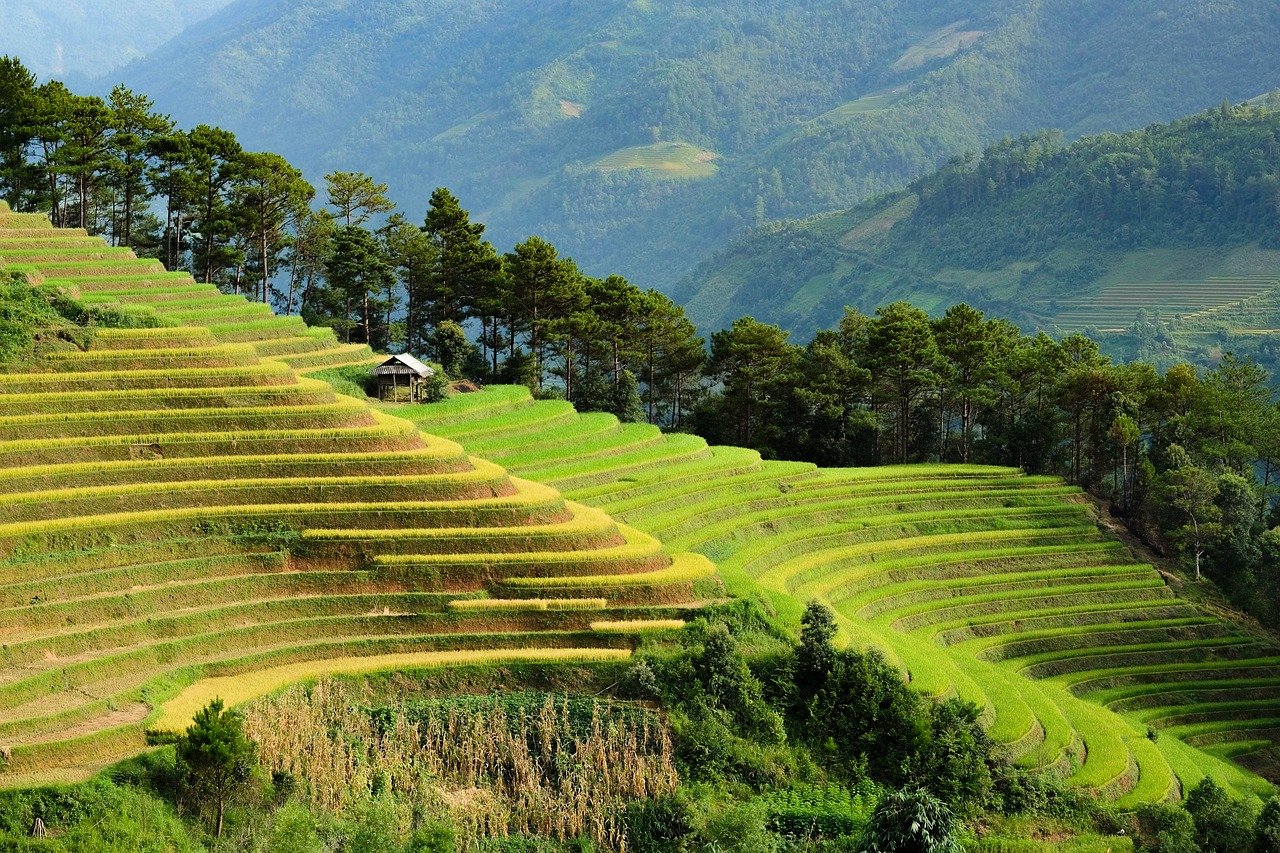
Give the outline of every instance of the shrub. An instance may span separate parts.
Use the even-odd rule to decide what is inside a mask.
[[[1239,853],[1249,848],[1253,840],[1253,816],[1243,802],[1233,800],[1230,795],[1209,777],[1205,777],[1187,795],[1184,806],[1194,821],[1197,842],[1204,853]]]
[[[780,839],[767,828],[769,814],[765,805],[757,800],[713,810],[703,817],[698,833],[709,849],[729,853],[771,853],[778,850]]]
[[[1280,850],[1280,798],[1273,797],[1264,806],[1255,824],[1253,853],[1273,853]]]
[[[670,793],[633,801],[627,807],[624,813],[626,836],[631,849],[638,853],[679,853],[684,849],[683,840],[692,833],[694,816],[690,802],[681,788]]]
[[[810,740],[819,744],[830,743],[838,762],[847,773],[855,773],[864,766],[877,780],[899,785],[905,781],[904,767],[926,742],[928,719],[921,698],[906,686],[899,671],[875,650],[862,653],[842,649],[836,656],[834,665],[826,684],[814,700],[813,724],[807,731]]]
[[[289,802],[275,813],[270,830],[265,833],[254,853],[324,853],[329,849],[320,836],[316,818],[305,805],[297,802]]]
[[[769,812],[769,827],[782,836],[792,838],[837,838],[859,834],[867,824],[875,800],[868,789],[856,794],[838,785],[798,785],[784,791],[773,792],[764,798]]]
[[[981,708],[973,704],[953,697],[932,707],[928,742],[920,757],[916,777],[923,785],[964,814],[976,813],[989,805],[993,783],[990,769],[992,745],[980,723]]]
[[[1195,824],[1190,814],[1181,808],[1165,804],[1148,804],[1140,807],[1137,814],[1138,832],[1134,845],[1140,850],[1155,853],[1198,853]]]
[[[955,815],[947,805],[923,789],[905,789],[887,794],[878,804],[865,831],[861,846],[865,853],[958,853],[961,849],[956,836],[961,826]]]

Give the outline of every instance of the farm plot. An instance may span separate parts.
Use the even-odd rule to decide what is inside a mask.
[[[1137,282],[1113,285],[1097,293],[1073,299],[1061,299],[1039,303],[1036,311],[1043,316],[1045,324],[1069,333],[1093,327],[1101,331],[1122,331],[1130,327],[1143,311],[1149,317],[1159,316],[1168,319],[1200,319],[1222,312],[1246,307],[1250,301],[1276,290],[1280,285],[1280,280],[1272,276],[1243,276],[1232,278],[1213,278],[1196,281]]]
[[[85,348],[48,351],[22,365],[0,365],[0,630],[7,652],[0,664],[0,787],[72,779],[144,748],[149,731],[178,729],[214,693],[242,701],[299,680],[340,673],[518,661],[615,666],[646,632],[675,629],[715,569],[699,554],[670,554],[651,536],[482,459],[299,373],[373,358],[370,352],[238,297],[222,296],[70,231],[56,231],[38,218],[0,212],[0,257],[80,296],[156,316],[172,324],[157,329],[97,329]]]
[[[471,447],[474,440],[518,475],[558,486],[567,497],[598,507],[662,541],[668,549],[700,552],[712,558],[733,592],[758,596],[781,620],[794,625],[806,601],[817,598],[834,608],[845,640],[877,649],[906,669],[916,686],[938,695],[958,695],[981,706],[991,734],[1020,765],[1056,768],[1073,782],[1127,805],[1173,797],[1207,773],[1243,792],[1267,790],[1264,781],[1232,763],[1224,743],[1240,743],[1241,757],[1272,748],[1280,722],[1279,651],[1176,597],[1153,568],[1135,560],[1123,545],[1101,533],[1079,491],[1055,479],[984,466],[938,465],[824,471],[803,463],[769,462],[741,448],[710,448],[690,436],[672,435],[635,447],[639,432],[599,414],[565,418],[564,403],[535,403],[522,389],[496,388],[433,405],[393,408],[425,431]],[[1183,666],[1223,686],[1216,692],[1171,690],[1167,670]],[[549,467],[535,448],[565,445],[576,425],[584,432],[584,452]],[[1277,678],[1275,689],[1230,685],[1242,667]],[[1173,735],[1154,741],[1146,738],[1148,725]],[[1189,745],[1213,743],[1214,755]]]

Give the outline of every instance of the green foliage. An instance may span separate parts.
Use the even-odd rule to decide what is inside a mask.
[[[936,172],[915,180],[908,189],[831,216],[768,226],[704,262],[678,289],[696,323],[715,325],[746,312],[805,335],[834,322],[844,304],[868,311],[892,299],[908,298],[935,311],[960,300],[1017,320],[1024,328],[1053,330],[1058,314],[1067,315],[1099,279],[1118,284],[1162,278],[1141,273],[1141,250],[1273,245],[1274,211],[1262,213],[1263,198],[1279,176],[1265,152],[1280,125],[1280,112],[1263,103],[1208,111],[1126,133],[1089,136],[1067,145],[1059,133],[1043,132],[991,144],[980,157],[955,157]],[[1232,177],[1202,183],[1197,175],[1219,163],[1231,163]],[[1152,301],[1145,322],[1133,307],[1123,325],[1148,322],[1160,306]],[[1246,271],[1207,265],[1206,279]],[[1202,293],[1231,283],[1205,281],[1194,288]],[[715,301],[698,297],[700,292],[717,293]],[[1165,318],[1192,311],[1165,311]]]
[[[1138,810],[1138,835],[1134,842],[1139,850],[1154,853],[1197,853],[1196,826],[1190,814],[1182,808],[1164,804],[1146,804]]]
[[[855,791],[833,784],[819,785],[796,785],[788,789],[771,792],[762,798],[769,813],[769,826],[775,832],[787,838],[824,838],[833,839],[860,835],[868,822],[876,802],[876,794],[866,785]]]
[[[905,789],[887,794],[879,801],[864,833],[861,849],[867,853],[955,853],[961,849],[957,837],[961,825],[947,805],[923,789]]]
[[[687,793],[682,789],[677,789],[674,793],[634,801],[626,806],[625,821],[628,843],[638,853],[676,853],[683,849],[686,840],[694,831],[695,814]]]
[[[1280,799],[1273,797],[1267,801],[1257,818],[1255,825],[1253,844],[1252,848],[1253,853],[1272,853],[1280,849]]]
[[[1209,777],[1204,777],[1188,794],[1182,806],[1194,821],[1196,841],[1202,853],[1238,853],[1249,848],[1254,839],[1254,816],[1242,801],[1234,800]]]
[[[22,275],[12,274],[0,280],[0,362],[14,361],[31,356],[37,335],[71,331],[69,322],[53,307],[47,294],[29,285]]]
[[[269,831],[265,833],[257,848],[262,853],[324,853],[328,848],[321,836],[317,819],[312,812],[299,802],[291,801],[279,809],[272,817]]]
[[[176,756],[186,795],[199,810],[211,809],[215,835],[222,835],[227,804],[249,784],[255,767],[255,746],[245,735],[241,717],[234,712],[226,710],[220,698],[196,714],[194,722],[176,742]]]
[[[482,374],[486,367],[477,347],[470,342],[461,326],[454,321],[450,320],[439,323],[430,335],[429,344],[433,359],[440,365],[447,376],[455,378],[474,378]]]
[[[406,853],[456,853],[458,846],[457,834],[452,824],[441,820],[433,820],[413,832],[406,848]]]
[[[765,804],[756,800],[744,803],[733,802],[722,806],[718,804],[702,815],[699,821],[698,833],[710,849],[730,853],[774,853],[779,850],[779,838],[768,829],[769,813]]]
[[[345,834],[343,850],[352,853],[403,853],[404,847],[399,837],[399,819],[392,799],[375,796],[367,800],[352,816]]]
[[[816,601],[812,601],[807,604],[801,621],[800,644],[796,652],[795,677],[797,696],[803,700],[811,698],[824,686],[836,662],[836,652],[833,642],[836,632],[834,616],[828,607]]]

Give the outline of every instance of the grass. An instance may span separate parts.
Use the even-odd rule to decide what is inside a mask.
[[[528,589],[585,587],[596,588],[628,586],[652,586],[693,582],[715,574],[715,567],[713,563],[700,555],[687,553],[677,554],[668,568],[647,572],[574,576],[534,576],[509,578],[504,582],[511,587]]]

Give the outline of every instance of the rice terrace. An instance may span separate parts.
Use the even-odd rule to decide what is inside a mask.
[[[240,703],[317,676],[509,661],[580,665],[624,659],[642,633],[677,629],[693,606],[728,593],[759,599],[788,626],[811,598],[832,606],[845,641],[880,649],[925,691],[975,701],[991,736],[1018,765],[1054,769],[1074,784],[1128,808],[1178,797],[1208,774],[1242,794],[1265,792],[1280,729],[1280,651],[1268,638],[1179,597],[1163,575],[1103,529],[1077,487],[1010,469],[958,464],[836,469],[762,460],[759,453],[574,410],[567,402],[535,402],[523,386],[498,386],[433,404],[389,405],[346,397],[309,373],[380,360],[366,346],[339,344],[329,329],[313,328],[67,229],[6,209],[0,216],[0,255],[6,267],[85,302],[158,318],[155,328],[98,330],[82,349],[56,349],[0,375],[4,676],[0,691],[4,786],[76,780],[146,747],[148,731],[179,730],[215,695]]]
[[[237,698],[248,699],[299,679],[331,673],[488,661],[592,661],[625,658],[634,633],[674,625],[713,566],[700,555],[665,552],[657,541],[543,485],[515,478],[449,440],[419,433],[412,424],[335,392],[307,371],[379,361],[366,346],[339,345],[330,332],[273,316],[268,309],[86,240],[81,232],[52,230],[46,217],[0,212],[4,261],[93,303],[117,303],[175,324],[145,330],[101,330],[86,350],[54,351],[39,363],[0,375],[3,480],[7,674],[3,688],[4,785],[75,779],[144,747],[147,729],[185,727],[207,680],[237,675]]]
[[[1073,4],[1046,0],[518,3],[326,0],[0,0],[0,850],[27,853],[1280,853],[1280,64],[1280,13],[1274,1]]]

